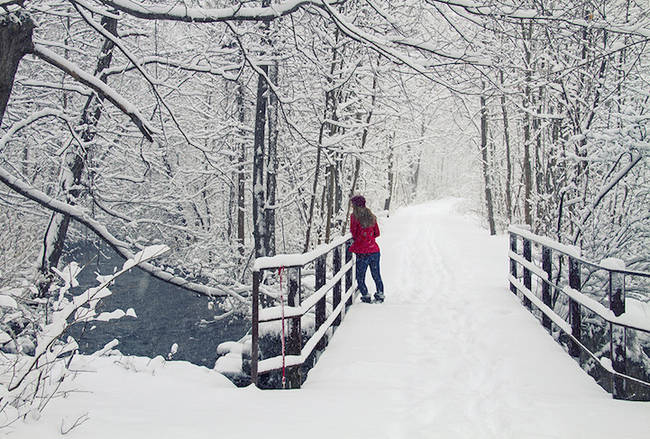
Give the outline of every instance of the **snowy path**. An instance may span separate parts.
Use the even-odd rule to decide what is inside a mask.
[[[81,376],[78,385],[95,393],[78,393],[54,404],[37,424],[19,426],[10,437],[31,438],[56,437],[63,415],[68,420],[89,411],[90,420],[65,437],[78,438],[189,438],[200,437],[257,438],[530,438],[647,438],[650,431],[650,403],[616,402],[596,385],[561,349],[507,289],[506,237],[490,237],[470,219],[454,213],[455,201],[446,200],[400,210],[383,224],[380,242],[387,300],[383,305],[355,304],[301,391],[261,391],[254,388],[236,389],[217,374],[188,364],[173,362],[157,368],[155,374],[134,372],[102,359],[98,373]],[[134,367],[142,369],[142,360],[132,359]]]

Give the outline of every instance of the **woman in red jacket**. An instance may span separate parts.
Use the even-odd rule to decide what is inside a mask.
[[[384,298],[384,291],[383,284],[380,273],[380,250],[374,239],[380,235],[379,229],[375,215],[365,206],[366,202],[365,198],[360,195],[355,195],[350,200],[353,210],[350,220],[350,229],[353,239],[353,243],[350,247],[350,251],[356,254],[356,273],[358,288],[361,294],[361,299],[363,302],[370,303],[371,299],[365,284],[365,277],[368,266],[376,286],[376,293],[374,297],[377,302],[383,302]]]

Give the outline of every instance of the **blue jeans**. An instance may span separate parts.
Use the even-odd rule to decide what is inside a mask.
[[[368,254],[356,254],[356,273],[358,288],[362,296],[368,296],[368,290],[365,281],[366,271],[369,265],[371,274],[376,286],[376,298],[384,298],[384,288],[380,273],[380,252]]]

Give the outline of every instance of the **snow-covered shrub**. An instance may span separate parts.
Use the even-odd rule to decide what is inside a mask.
[[[125,262],[121,270],[107,276],[97,275],[98,285],[79,294],[74,295],[72,289],[79,286],[76,277],[82,269],[74,262],[61,271],[56,271],[60,279],[50,299],[32,300],[23,299],[17,290],[0,290],[0,308],[2,315],[0,322],[0,415],[0,429],[20,419],[27,421],[39,419],[41,412],[52,398],[64,395],[69,390],[68,383],[72,373],[68,367],[78,348],[77,342],[65,333],[74,323],[113,320],[128,315],[136,317],[133,310],[96,313],[96,307],[102,299],[112,294],[109,287],[114,280],[138,264],[155,257],[168,250],[166,246],[159,245],[146,248]],[[117,345],[115,340],[104,349],[109,349]]]

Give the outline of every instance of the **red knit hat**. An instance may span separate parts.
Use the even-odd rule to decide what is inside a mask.
[[[365,207],[366,203],[366,201],[364,197],[360,195],[354,195],[350,200],[350,201],[353,205],[361,207]]]

